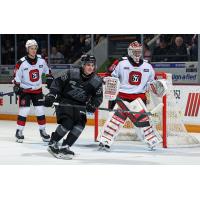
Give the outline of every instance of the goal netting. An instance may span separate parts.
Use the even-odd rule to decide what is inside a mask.
[[[181,109],[177,103],[176,104],[176,99],[174,95],[174,91],[172,81],[172,75],[163,72],[155,73],[158,79],[162,78],[167,80],[168,90],[167,94],[163,98],[159,98],[151,92],[147,92],[147,107],[150,112],[154,107],[160,103],[163,103],[163,108],[157,113],[152,116],[151,117],[157,129],[161,135],[163,139],[163,147],[174,147],[178,146],[181,147],[194,146],[199,145],[199,141],[195,137],[188,133],[186,129],[182,120],[182,114]],[[127,119],[124,126],[120,131],[119,136],[118,134],[117,140],[132,141],[140,141],[136,133],[135,134],[134,126],[131,121]],[[95,114],[95,139],[97,138],[100,131],[109,115],[110,114],[114,114],[106,111],[97,110]],[[105,98],[100,107],[108,108],[108,102]],[[104,77],[107,74],[101,73],[100,76]]]

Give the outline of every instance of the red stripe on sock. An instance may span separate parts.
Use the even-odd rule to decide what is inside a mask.
[[[25,123],[25,121],[17,120],[17,125],[24,126],[25,126],[26,121]]]
[[[45,125],[46,123],[46,119],[42,119],[44,120],[37,120],[38,124],[41,125]]]

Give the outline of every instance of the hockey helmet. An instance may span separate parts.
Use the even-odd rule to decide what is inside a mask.
[[[132,42],[129,46],[127,50],[128,51],[128,55],[137,63],[139,63],[139,61],[142,56],[142,50],[143,52],[142,45],[137,41],[133,41],[135,42]]]
[[[25,45],[27,52],[28,50],[28,48],[32,46],[36,46],[38,49],[38,43],[33,39],[29,40],[28,39]]]
[[[93,55],[85,54],[81,56],[81,65],[83,68],[85,64],[89,63],[93,63],[96,69],[96,59]]]

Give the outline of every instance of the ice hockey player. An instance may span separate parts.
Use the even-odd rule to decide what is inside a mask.
[[[139,42],[135,41],[130,44],[128,48],[128,57],[123,57],[118,62],[116,59],[109,69],[109,71],[112,70],[111,76],[119,78],[120,86],[118,96],[115,102],[121,110],[128,110],[140,112],[142,114],[133,114],[122,112],[115,112],[107,121],[104,126],[100,136],[98,140],[101,148],[108,150],[112,144],[119,132],[120,127],[122,127],[127,117],[134,123],[138,136],[151,148],[155,147],[155,146],[162,141],[159,135],[155,129],[149,117],[143,113],[147,111],[146,104],[146,96],[145,94],[149,87],[149,82],[154,89],[154,93],[158,92],[161,97],[166,89],[165,84],[164,86],[156,87],[159,85],[156,83],[154,70],[151,64],[142,59],[142,46]]]
[[[85,127],[87,119],[86,116],[86,111],[89,112],[94,113],[96,109],[102,102],[103,96],[102,83],[102,79],[96,75],[96,60],[94,56],[86,54],[81,57],[81,67],[72,68],[67,71],[62,76],[55,79],[52,84],[50,89],[50,93],[45,96],[45,106],[51,107],[55,101],[59,102],[61,106],[56,106],[56,111],[57,121],[58,125],[56,129],[52,134],[49,144],[48,150],[51,154],[57,158],[66,159],[72,159],[75,153],[69,149],[76,141],[79,137]],[[58,144],[58,142],[63,138],[61,147]],[[66,136],[65,140],[64,138],[65,134]]]
[[[37,121],[39,126],[39,131],[43,141],[47,143],[50,139],[50,136],[46,133],[45,128],[46,123],[43,102],[39,100],[43,98],[42,85],[42,74],[46,74],[46,79],[47,87],[50,87],[53,78],[45,60],[41,58],[41,56],[37,54],[38,46],[37,42],[33,39],[26,41],[25,47],[27,52],[27,55],[18,60],[15,66],[14,73],[14,79],[13,81],[14,85],[13,89],[15,94],[19,97],[19,113],[17,121],[17,128],[15,136],[16,137],[16,141],[21,143],[24,139],[23,130],[25,126],[27,115],[29,114],[31,102],[35,109],[35,113],[37,117]]]

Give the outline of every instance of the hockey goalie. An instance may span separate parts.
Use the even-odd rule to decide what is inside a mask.
[[[107,120],[100,132],[100,136],[98,137],[99,145],[101,149],[109,150],[115,139],[119,133],[120,129],[124,124],[127,118],[131,120],[135,127],[137,135],[143,142],[147,144],[150,149],[154,149],[162,140],[153,123],[150,116],[146,106],[146,93],[149,89],[159,97],[165,96],[167,90],[167,86],[165,80],[155,80],[155,73],[151,64],[141,58],[142,56],[142,46],[139,42],[135,41],[130,44],[128,48],[128,56],[121,59],[113,70],[111,74],[112,77],[108,77],[107,80],[111,79],[115,79],[112,83],[108,85],[109,81],[105,81],[105,92],[108,98],[109,91],[112,93],[111,97],[112,101],[114,96],[117,98],[111,103],[111,107],[115,109],[114,110],[118,109],[118,111],[110,113],[110,116]],[[117,89],[114,93],[113,88]],[[116,78],[120,81],[118,82],[116,81]],[[114,88],[114,83],[116,84]]]

